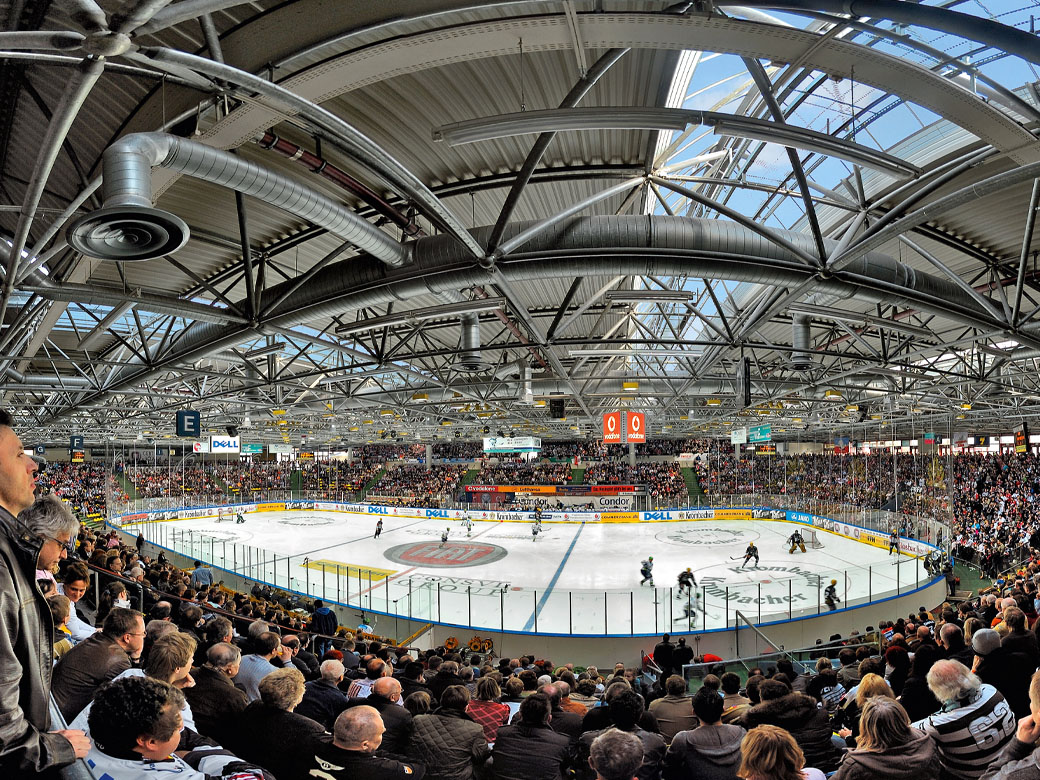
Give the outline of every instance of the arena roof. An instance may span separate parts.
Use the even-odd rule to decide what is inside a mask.
[[[805,0],[670,3],[561,0],[557,2],[140,0],[136,2],[0,2],[0,231],[8,245],[1,300],[3,405],[19,411],[21,429],[58,441],[75,432],[91,441],[172,435],[175,409],[194,408],[213,431],[250,421],[252,439],[346,443],[392,436],[413,440],[504,431],[572,438],[598,434],[601,413],[620,408],[646,411],[652,436],[716,435],[749,422],[772,422],[776,438],[854,433],[908,438],[925,430],[1003,432],[1040,410],[1040,273],[1033,236],[1040,191],[1038,60],[1033,5],[1021,0],[998,3]],[[743,358],[749,359],[753,406],[740,404],[733,383]],[[563,397],[566,419],[549,419],[547,400]]]

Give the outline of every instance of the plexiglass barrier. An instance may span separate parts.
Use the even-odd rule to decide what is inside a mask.
[[[735,627],[737,610],[760,624],[824,614],[833,608],[845,609],[912,592],[939,579],[925,571],[922,558],[908,555],[870,565],[837,567],[817,564],[758,567],[756,583],[727,584],[722,577],[703,576],[695,588],[684,592],[675,587],[644,587],[620,590],[533,589],[496,581],[454,582],[415,574],[394,579],[389,571],[315,561],[303,555],[288,556],[221,538],[219,531],[191,530],[164,521],[136,524],[132,521],[120,528],[133,535],[140,531],[149,542],[239,576],[293,592],[355,608],[405,618],[470,627],[481,630],[568,635],[626,635],[715,630]],[[824,589],[836,579],[836,603],[828,605]]]

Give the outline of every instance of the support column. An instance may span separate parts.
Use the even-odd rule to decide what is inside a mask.
[[[427,470],[431,469],[432,465],[433,453],[433,448],[432,444],[425,444],[425,465]]]
[[[630,467],[634,467],[636,464],[635,443],[628,443],[628,462]]]

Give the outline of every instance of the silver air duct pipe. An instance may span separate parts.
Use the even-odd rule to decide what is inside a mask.
[[[91,380],[82,376],[34,375],[26,375],[9,366],[6,370],[7,376],[20,384],[40,388],[52,387],[56,390],[71,388],[92,388],[97,385]]]
[[[459,371],[473,372],[478,371],[486,367],[481,358],[480,349],[481,345],[479,323],[479,317],[475,314],[463,314],[460,319],[461,336],[459,353],[454,367]]]
[[[227,152],[171,135],[159,133],[139,133],[124,136],[105,150],[103,158],[104,208],[75,220],[67,231],[67,241],[77,250],[89,256],[107,260],[128,261],[147,260],[175,252],[185,244],[190,235],[187,225],[177,216],[152,206],[151,167],[160,166],[252,196],[324,228],[392,267],[401,267],[409,262],[408,248],[348,209],[305,185]]]
[[[811,370],[814,364],[812,352],[809,316],[801,314],[794,314],[792,322],[792,343],[793,351],[791,357],[791,365],[794,370],[803,372]]]
[[[520,368],[520,391],[518,399],[518,403],[525,405],[532,405],[534,401],[533,382],[532,383],[533,375],[532,367],[524,361],[518,361]]]

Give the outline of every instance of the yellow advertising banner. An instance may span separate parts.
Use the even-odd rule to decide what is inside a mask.
[[[608,523],[636,522],[639,520],[639,516],[637,512],[608,512],[601,514],[601,522]]]
[[[326,572],[336,575],[344,575],[356,578],[360,574],[362,580],[383,580],[392,575],[397,573],[397,570],[390,570],[363,566],[324,559],[309,560],[305,563],[306,568],[319,572]]]
[[[256,512],[285,511],[286,507],[285,503],[263,503],[256,505]]]
[[[752,519],[752,512],[750,508],[714,508],[714,519],[719,520],[748,520]]]

